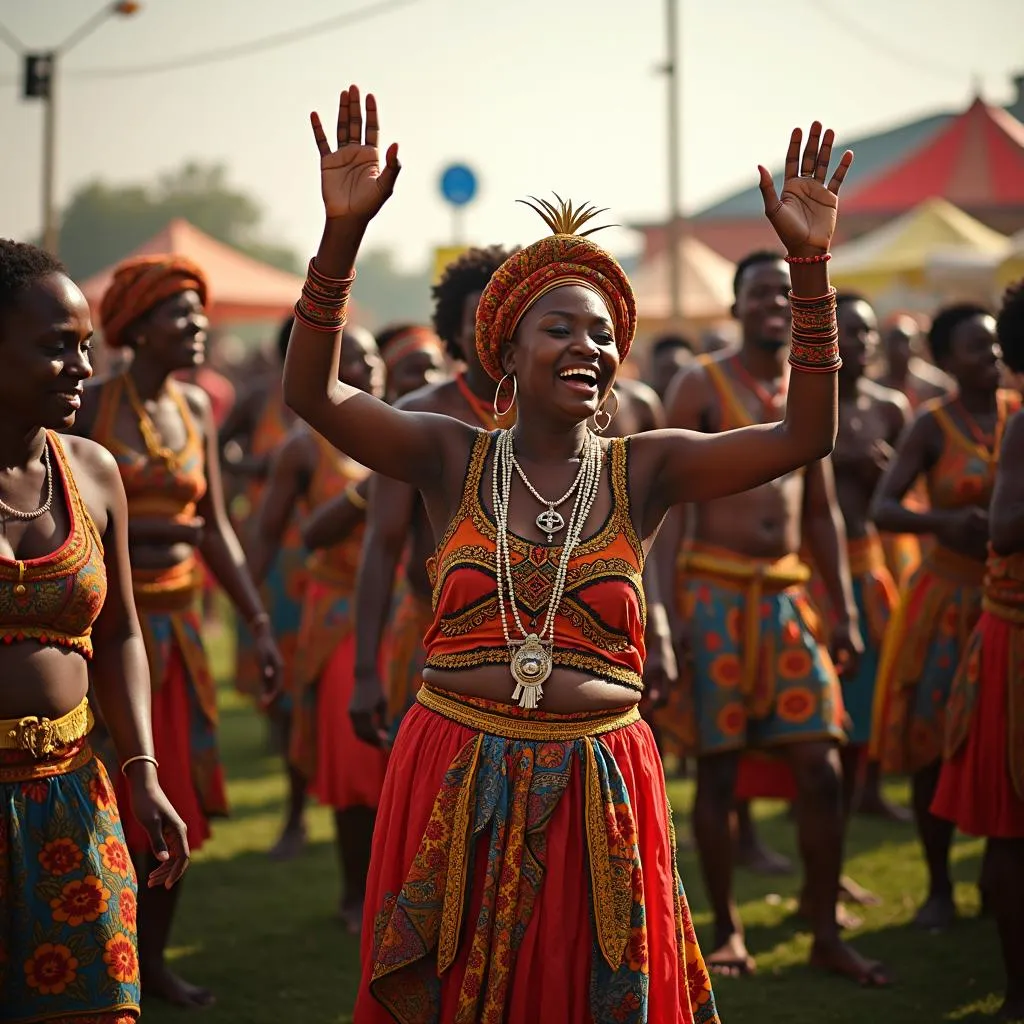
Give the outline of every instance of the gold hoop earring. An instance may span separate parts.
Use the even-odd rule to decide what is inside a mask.
[[[517,396],[517,381],[514,374],[511,375],[506,373],[498,383],[493,402],[493,410],[496,419],[500,419],[507,415],[512,409],[516,402]],[[502,387],[510,375],[513,382],[513,386],[511,399],[506,409],[502,411],[498,407],[499,398]]]
[[[599,434],[603,434],[609,427],[614,417],[617,413],[619,409],[619,399],[613,389],[609,394],[609,398],[614,398],[615,402],[615,407],[614,412],[608,412],[604,405],[594,414],[594,431]],[[603,415],[606,418],[602,424],[598,418]],[[605,404],[607,404],[607,398]]]

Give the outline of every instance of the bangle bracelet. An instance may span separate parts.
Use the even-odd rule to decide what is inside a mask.
[[[831,252],[827,252],[808,257],[797,257],[786,255],[785,260],[788,264],[799,265],[803,265],[828,262],[831,258]]]
[[[252,617],[247,624],[249,629],[253,631],[259,626],[270,626],[270,615],[265,611],[261,611]]]
[[[354,481],[345,488],[345,495],[353,506],[359,510],[365,510],[368,505],[368,499],[359,493],[358,488],[358,482]]]
[[[126,769],[132,764],[136,762],[146,762],[152,764],[155,769],[159,769],[159,764],[155,757],[147,754],[140,754],[129,758],[122,763],[121,768],[122,775],[127,775]]]

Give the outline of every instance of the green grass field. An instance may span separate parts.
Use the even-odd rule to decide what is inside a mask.
[[[268,755],[264,727],[257,715],[225,686],[222,690],[222,746],[230,783],[232,819],[215,824],[215,838],[195,858],[184,885],[182,908],[171,951],[177,968],[189,979],[209,986],[218,994],[218,1005],[197,1018],[215,1024],[337,1024],[349,1020],[357,981],[357,946],[333,920],[338,888],[328,812],[315,807],[309,815],[310,843],[302,859],[282,866],[264,854],[277,834],[285,789],[278,761]],[[864,912],[865,924],[850,937],[864,953],[885,961],[896,983],[887,992],[863,991],[844,981],[820,976],[804,967],[810,939],[793,914],[798,877],[770,881],[741,874],[737,883],[751,948],[761,967],[756,978],[719,981],[715,990],[724,1024],[864,1024],[930,1024],[941,1021],[991,1021],[998,1007],[1002,982],[994,925],[978,918],[977,879],[982,851],[981,841],[960,840],[954,848],[957,895],[964,919],[946,936],[923,935],[910,927],[913,910],[924,889],[924,872],[911,828],[857,819],[850,838],[847,872],[884,898],[884,905]],[[781,804],[761,803],[763,836],[775,847],[795,857],[794,829]],[[684,850],[680,865],[699,929],[708,927],[708,918],[694,854]],[[686,812],[693,797],[689,783],[670,785],[680,836],[688,835]],[[149,1024],[182,1021],[182,1012],[150,1002],[142,1018]],[[219,677],[224,678],[231,654],[226,643],[213,644]],[[890,795],[906,800],[905,788],[895,787]]]

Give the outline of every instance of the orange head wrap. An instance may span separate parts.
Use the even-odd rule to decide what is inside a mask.
[[[601,211],[587,205],[575,210],[557,196],[561,208],[542,200],[535,200],[543,209],[531,205],[545,220],[553,234],[513,254],[494,273],[484,291],[477,309],[475,332],[477,355],[483,367],[496,382],[504,376],[501,360],[501,347],[511,339],[519,322],[533,304],[553,289],[572,284],[581,284],[597,292],[607,304],[613,320],[616,346],[621,360],[626,358],[633,340],[636,324],[636,306],[632,288],[622,268],[611,255],[584,236],[590,232],[577,234],[576,230]]]
[[[381,352],[387,370],[391,371],[404,359],[410,355],[422,351],[434,352],[443,357],[443,346],[437,335],[427,327],[413,325],[398,331],[386,340]]]
[[[130,325],[165,299],[188,290],[195,290],[205,306],[208,296],[207,281],[201,269],[186,257],[172,254],[132,257],[119,264],[101,301],[100,315],[105,341],[108,346],[116,348],[123,346],[127,340],[125,332]]]

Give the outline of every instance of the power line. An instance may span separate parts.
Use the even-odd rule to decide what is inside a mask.
[[[971,72],[946,64],[903,49],[889,40],[837,10],[823,0],[808,0],[808,5],[814,10],[842,27],[849,33],[874,50],[883,52],[892,58],[906,64],[911,65],[929,74],[943,77],[947,82],[951,75],[961,77]]]
[[[231,46],[213,49],[162,62],[116,68],[86,68],[67,72],[66,76],[70,78],[112,79],[170,72],[244,57],[295,43],[316,34],[328,32],[409,6],[419,0],[382,0],[366,7],[301,27]],[[17,78],[0,79],[0,85],[16,84]]]

